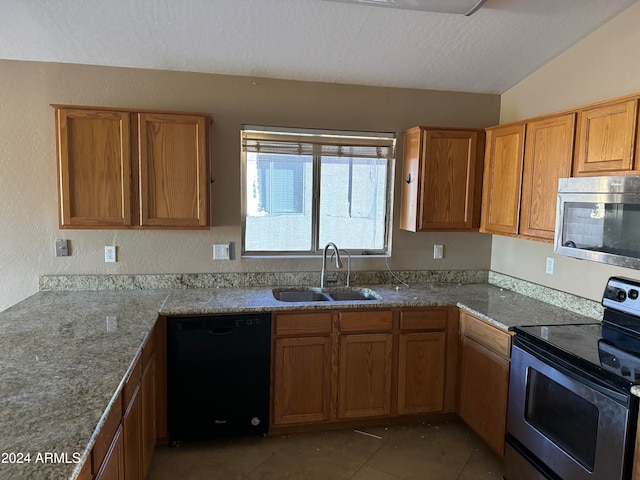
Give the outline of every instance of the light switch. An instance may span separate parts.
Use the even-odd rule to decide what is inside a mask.
[[[55,253],[56,257],[64,257],[69,256],[69,241],[65,239],[59,239],[55,241]]]
[[[434,245],[434,249],[433,256],[434,259],[442,259],[443,257],[443,250],[444,246],[442,245]]]
[[[213,260],[230,260],[230,244],[213,244]]]

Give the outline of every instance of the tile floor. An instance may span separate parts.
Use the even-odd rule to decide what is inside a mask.
[[[177,448],[163,446],[156,448],[147,480],[340,480],[344,479],[361,480],[497,480],[502,479],[502,462],[459,420],[444,423],[382,428],[368,428],[360,430],[376,436],[370,436],[350,430],[300,434],[265,438],[252,437],[203,443],[186,444]]]

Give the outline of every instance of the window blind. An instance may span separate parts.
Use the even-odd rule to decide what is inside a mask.
[[[391,133],[369,132],[351,132],[308,130],[298,129],[292,134],[290,128],[287,133],[282,133],[276,130],[260,130],[243,125],[242,136],[242,147],[244,152],[274,154],[343,157],[374,158],[392,160],[395,155],[395,134]]]

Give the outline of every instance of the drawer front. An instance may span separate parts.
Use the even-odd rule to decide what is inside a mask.
[[[139,386],[142,373],[142,368],[141,357],[139,356],[135,359],[135,364],[129,376],[125,382],[123,390],[123,410],[127,411],[126,410],[133,396],[135,391]]]
[[[441,308],[436,309],[402,311],[400,314],[400,331],[413,330],[431,330],[438,331],[446,329],[448,312],[447,309]]]
[[[92,450],[92,463],[94,474],[96,474],[100,467],[104,459],[119,428],[122,416],[122,404],[120,396],[113,404],[104,424],[99,432]]]
[[[344,312],[340,313],[339,324],[339,328],[341,332],[378,331],[391,331],[393,323],[393,315],[392,311],[374,311],[364,311]]]
[[[276,335],[280,336],[285,335],[324,334],[331,333],[331,313],[309,313],[307,314],[279,314],[275,316]]]
[[[508,359],[511,355],[511,336],[509,333],[502,331],[497,327],[491,325],[461,310],[460,317],[460,328],[461,334],[473,340],[500,355]]]

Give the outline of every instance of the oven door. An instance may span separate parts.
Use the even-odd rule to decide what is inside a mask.
[[[520,340],[513,349],[512,356],[507,424],[508,439],[514,438],[510,445],[521,452],[523,457],[533,459],[530,463],[542,465],[541,470],[554,473],[545,475],[539,478],[559,478],[569,480],[620,480],[628,477],[629,466],[624,461],[629,454],[627,438],[630,433],[630,395],[609,386],[574,367],[565,361],[536,346]]]

